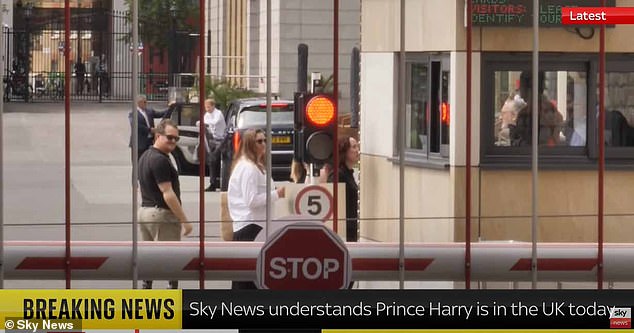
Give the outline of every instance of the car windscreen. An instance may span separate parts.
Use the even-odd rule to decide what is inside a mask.
[[[241,112],[239,114],[237,124],[239,128],[250,128],[257,127],[262,128],[266,126],[266,107],[259,106],[247,107]],[[294,123],[294,113],[291,104],[284,107],[273,107],[271,115],[271,123],[275,125],[288,125],[292,127]]]

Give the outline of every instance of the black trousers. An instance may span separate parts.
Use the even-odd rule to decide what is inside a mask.
[[[80,95],[83,93],[84,87],[84,75],[77,75],[76,78],[76,93]]]
[[[355,218],[348,218],[346,222],[346,241],[349,242],[358,242],[358,220]],[[350,284],[349,284],[347,289],[353,289],[354,283],[354,281],[350,281]]]
[[[254,241],[259,233],[263,228],[256,224],[250,224],[233,233],[233,241]],[[245,289],[250,290],[254,289],[258,289],[256,285],[253,281],[232,281],[232,290],[240,289],[244,290]]]
[[[346,241],[349,242],[358,242],[358,221],[356,217],[354,218],[347,218],[346,221]]]

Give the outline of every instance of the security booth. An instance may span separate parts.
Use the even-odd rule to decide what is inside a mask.
[[[466,150],[471,151],[471,240],[476,241],[529,241],[531,237],[531,144],[535,139],[539,144],[538,201],[538,242],[597,242],[599,145],[605,145],[605,242],[630,242],[628,236],[634,229],[634,214],[626,202],[633,195],[634,131],[634,102],[628,97],[634,84],[634,48],[630,42],[634,28],[630,25],[607,26],[605,30],[606,67],[605,92],[605,142],[599,142],[598,120],[600,45],[599,26],[562,26],[561,7],[580,6],[578,1],[554,0],[539,1],[539,59],[538,92],[532,92],[532,1],[520,0],[491,1],[471,0],[472,12],[467,14],[467,1],[422,0],[405,2],[405,75],[403,84],[405,92],[405,240],[415,242],[457,242],[465,240]],[[362,237],[380,241],[397,241],[400,233],[394,221],[399,215],[399,151],[398,96],[400,59],[399,2],[384,0],[362,1],[361,104],[361,140],[360,221]],[[530,123],[532,93],[539,93],[539,137],[532,138]],[[467,100],[467,71],[470,75],[471,138],[466,138]],[[467,53],[467,26],[465,18],[472,18],[471,53]],[[634,0],[606,1],[606,6],[631,7]],[[583,1],[583,6],[600,6],[598,1]],[[466,57],[472,57],[469,68]]]
[[[481,87],[476,97],[480,108],[479,135],[480,144],[478,182],[480,208],[479,215],[480,237],[489,240],[529,240],[530,219],[522,216],[530,216],[531,199],[530,178],[531,143],[536,140],[539,146],[539,186],[538,190],[539,240],[551,242],[591,242],[597,240],[597,204],[599,192],[597,177],[600,144],[605,146],[605,233],[605,242],[629,242],[622,230],[632,230],[632,212],[624,207],[623,199],[632,195],[632,187],[616,185],[631,182],[634,145],[630,138],[634,122],[627,122],[634,104],[626,96],[634,83],[632,49],[627,40],[632,27],[623,25],[606,27],[605,140],[599,143],[599,26],[561,26],[561,7],[577,6],[579,2],[561,1],[540,1],[540,8],[538,92],[532,92],[531,55],[531,28],[526,28],[528,15],[516,15],[516,22],[486,13],[493,7],[482,4],[474,6],[474,32],[480,35],[479,65],[480,77],[474,85]],[[538,137],[532,137],[530,116],[533,93],[538,94]],[[632,5],[632,1],[605,1],[607,7]],[[582,6],[599,7],[600,1],[586,1]],[[509,1],[508,5],[519,9],[525,3]],[[532,6],[526,6],[528,13],[532,12]]]

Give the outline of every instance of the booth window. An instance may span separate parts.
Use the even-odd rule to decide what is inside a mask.
[[[538,130],[538,141],[541,148],[547,149],[566,146],[575,147],[585,147],[587,138],[586,133],[587,74],[585,72],[560,70],[562,71],[539,71],[538,96],[539,125]],[[530,70],[522,71],[494,71],[494,78],[494,107],[493,127],[494,145],[498,147],[519,147],[530,146],[532,142],[532,83]]]
[[[611,61],[607,62],[605,85],[606,85],[605,118],[605,132],[606,158],[634,158],[634,59],[624,59],[628,56],[621,56]],[[593,156],[597,153],[593,150]]]
[[[538,77],[538,142],[542,163],[570,166],[572,160],[585,161],[592,165],[598,156],[598,59],[596,54],[555,54],[541,53],[540,58],[540,69]],[[482,158],[483,164],[496,163],[529,164],[532,140],[532,75],[530,54],[522,53],[491,53],[483,55],[482,72],[482,101],[481,108]],[[610,55],[606,60],[606,128],[605,135],[606,155],[607,159],[632,159],[634,155],[634,90],[634,65],[631,60],[625,60],[623,55]]]
[[[409,53],[406,57],[406,106],[406,157],[409,161],[426,160],[433,158],[446,159],[449,155],[449,127],[451,119],[451,109],[449,103],[449,54],[441,54]],[[394,141],[398,145],[398,140]]]

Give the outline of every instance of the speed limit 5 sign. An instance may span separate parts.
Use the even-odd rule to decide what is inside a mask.
[[[333,214],[333,198],[330,192],[324,187],[317,185],[311,185],[302,189],[297,195],[295,201],[295,214],[308,215],[316,219],[326,220],[331,218]]]

